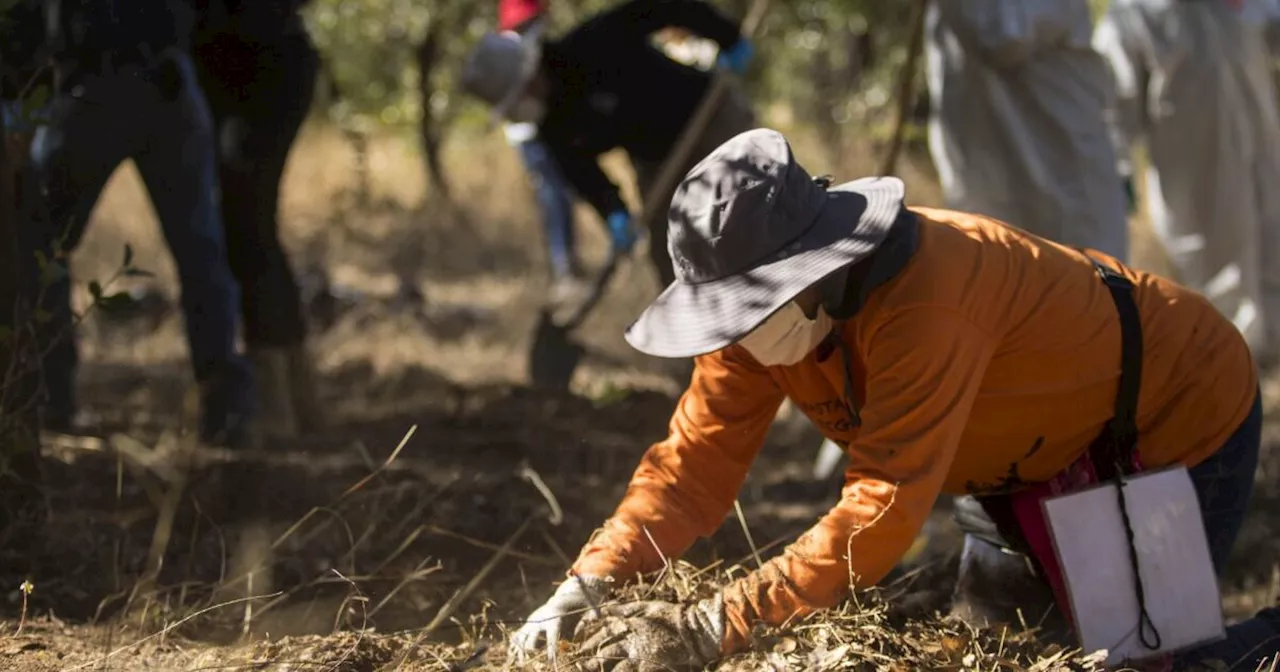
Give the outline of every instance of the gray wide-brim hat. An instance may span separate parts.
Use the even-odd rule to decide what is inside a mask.
[[[486,33],[468,55],[462,69],[460,83],[464,90],[491,105],[493,121],[504,116],[518,99],[538,70],[541,57],[541,48],[537,39],[527,39],[512,31]]]
[[[676,278],[627,330],[626,339],[636,349],[655,356],[675,358],[691,357],[719,350],[740,340],[808,287],[876,251],[902,210],[905,191],[902,181],[894,177],[866,178],[828,188],[816,182],[795,160],[790,145],[780,132],[757,128],[730,139],[697,164],[683,179],[670,204],[668,246]]]

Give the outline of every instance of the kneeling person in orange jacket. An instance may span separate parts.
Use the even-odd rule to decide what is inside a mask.
[[[670,205],[669,248],[678,277],[626,333],[631,345],[654,356],[697,358],[695,373],[671,420],[669,436],[646,453],[617,511],[583,549],[567,580],[512,639],[516,653],[533,651],[544,634],[553,654],[563,619],[598,605],[613,583],[655,570],[722,524],[784,398],[789,398],[849,454],[842,500],[786,551],[708,600],[689,605],[648,602],[621,607],[583,650],[597,661],[629,661],[627,670],[698,666],[747,647],[755,623],[778,625],[839,603],[855,587],[871,586],[886,575],[911,545],[940,493],[1000,495],[1050,481],[1084,459],[1116,413],[1121,367],[1121,325],[1118,303],[1100,277],[1125,283],[1142,330],[1141,395],[1134,414],[1136,459],[1144,469],[1205,463],[1241,432],[1253,437],[1246,485],[1256,462],[1259,410],[1255,366],[1237,331],[1202,297],[1161,278],[1127,268],[1111,257],[1064,247],[989,218],[944,210],[904,207],[904,185],[896,178],[869,178],[832,187],[808,176],[778,132],[757,128],[727,141],[689,172]]]

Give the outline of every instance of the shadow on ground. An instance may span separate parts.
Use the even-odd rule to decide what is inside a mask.
[[[562,577],[570,557],[614,507],[640,454],[663,433],[675,399],[655,392],[622,393],[603,401],[510,386],[461,387],[428,370],[414,367],[390,376],[376,376],[369,366],[353,365],[327,373],[322,388],[324,401],[337,410],[330,426],[305,439],[238,454],[199,449],[180,489],[167,472],[181,468],[182,440],[162,428],[177,426],[185,374],[179,365],[156,366],[138,376],[125,367],[89,365],[86,388],[96,399],[116,398],[118,405],[100,406],[102,438],[46,437],[49,520],[32,532],[31,569],[37,589],[27,604],[31,615],[52,612],[72,623],[116,618],[141,619],[157,626],[231,599],[280,593],[260,600],[215,609],[180,631],[185,636],[222,641],[249,632],[274,635],[328,633],[345,624],[387,631],[423,627],[528,518],[528,528],[496,571],[455,612],[459,617],[486,612],[490,622],[522,616],[545,597],[551,582]],[[772,547],[801,530],[837,492],[831,487],[809,483],[784,450],[775,450],[756,473],[767,476],[744,492],[744,507],[756,542]],[[174,524],[157,580],[141,581],[167,496],[178,497]],[[743,560],[751,550],[736,524],[694,550],[693,558]],[[149,468],[118,459],[109,437],[123,431],[162,456]],[[526,468],[539,476],[563,514],[558,526],[550,523],[548,501],[528,478]],[[10,557],[0,570],[0,586],[18,586],[23,559]],[[246,557],[257,558],[252,590],[242,574]],[[21,600],[10,600],[2,612],[14,617]],[[772,504],[781,488],[787,493],[787,505]],[[348,392],[361,402],[343,405]]]

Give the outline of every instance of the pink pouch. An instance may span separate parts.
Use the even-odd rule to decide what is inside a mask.
[[[1054,549],[1041,503],[1044,499],[1081,490],[1097,483],[1097,477],[1088,451],[1050,481],[1037,484],[1009,496],[1011,508],[1027,545],[1045,574],[1045,578],[1052,588],[1057,604],[1070,625],[1074,627],[1070,602]],[[1143,467],[1135,450],[1131,473],[1141,473]]]

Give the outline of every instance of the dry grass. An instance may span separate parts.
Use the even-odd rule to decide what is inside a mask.
[[[135,628],[115,633],[126,643],[108,650],[95,650],[91,643],[56,647],[65,671],[144,660],[153,668],[194,670],[211,669],[295,670],[316,668],[337,672],[384,670],[460,670],[489,671],[573,669],[579,664],[590,670],[591,658],[567,641],[560,644],[561,668],[552,668],[541,654],[520,666],[509,660],[503,643],[511,625],[492,621],[484,611],[454,622],[462,640],[454,643],[425,640],[415,632],[378,633],[362,618],[372,606],[354,585],[337,610],[339,620],[332,634],[286,636],[215,648],[170,634],[171,628],[143,636]],[[1032,631],[980,630],[942,617],[911,618],[895,613],[890,588],[861,592],[841,606],[781,629],[760,630],[754,651],[728,658],[707,669],[719,672],[785,670],[906,672],[912,670],[995,670],[1010,672],[1102,671],[1098,657],[1037,643]],[[678,562],[651,583],[641,582],[626,587],[610,603],[640,600],[684,600],[710,594],[741,569],[725,573]],[[28,652],[27,660],[38,661],[57,624],[42,619],[10,645],[17,651]],[[237,609],[239,603],[220,605]]]
[[[708,669],[720,672],[758,670],[875,670],[897,672],[911,670],[1003,670],[1007,671],[1100,670],[1096,659],[1036,643],[1032,631],[998,631],[973,629],[956,620],[937,617],[911,618],[894,606],[908,586],[890,585],[880,589],[858,592],[839,607],[782,628],[758,631],[754,651],[726,659]],[[711,595],[726,582],[748,570],[738,565],[729,569],[700,568],[678,561],[651,581],[629,585],[612,600],[618,603],[639,600],[685,601]],[[560,655],[589,664],[591,660],[566,643]],[[497,663],[472,669],[511,669]],[[533,669],[550,669],[541,659]]]

